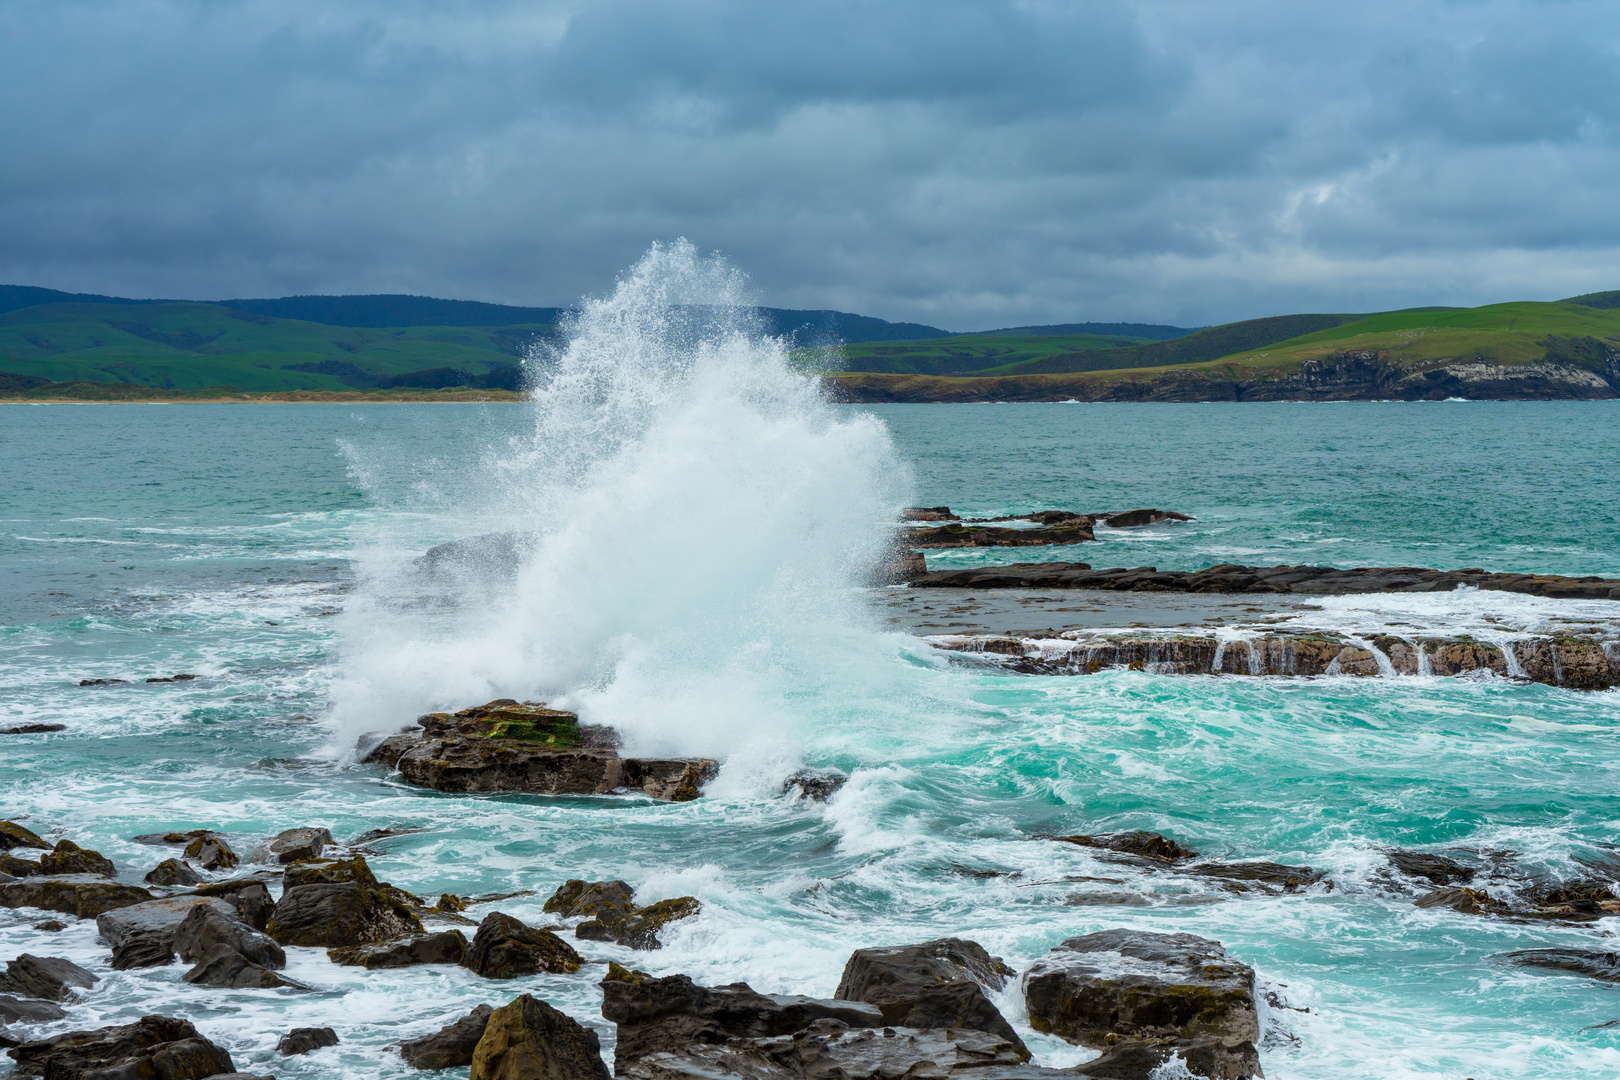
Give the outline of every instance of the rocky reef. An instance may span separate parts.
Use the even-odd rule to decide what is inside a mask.
[[[1120,668],[1159,674],[1265,676],[1460,676],[1488,674],[1572,689],[1597,690],[1620,686],[1620,641],[1574,634],[1522,638],[1495,643],[1464,637],[1415,636],[1410,639],[1383,634],[1360,640],[1325,632],[1271,633],[1232,638],[1203,634],[1103,634],[1068,632],[1053,640],[979,635],[939,636],[928,640],[938,648],[975,657],[1012,671],[1038,675],[1082,675]]]
[[[587,795],[636,790],[662,801],[687,801],[699,797],[703,785],[718,773],[718,762],[697,758],[654,759],[621,757],[617,749],[619,738],[611,729],[580,724],[577,714],[548,708],[542,703],[521,703],[511,699],[501,699],[452,714],[434,713],[420,717],[415,726],[383,740],[365,754],[363,761],[394,767],[407,783],[448,793],[517,792],[551,795]]]

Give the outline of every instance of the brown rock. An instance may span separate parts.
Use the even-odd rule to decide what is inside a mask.
[[[110,878],[115,877],[117,872],[113,863],[98,852],[82,848],[67,839],[57,842],[55,849],[41,856],[39,873],[43,875],[68,875],[87,874]]]
[[[491,1013],[484,1033],[474,1052],[469,1080],[612,1080],[602,1059],[597,1034],[532,995],[525,994]]]
[[[285,888],[267,927],[267,933],[282,945],[299,945],[332,948],[371,943],[424,932],[407,894],[378,881],[360,855],[351,860],[326,863],[293,864],[284,874]]]
[[[0,850],[9,851],[18,847],[50,850],[51,845],[28,829],[10,820],[0,821]]]
[[[218,945],[207,953],[189,970],[181,976],[182,980],[192,984],[239,989],[279,988],[310,989],[263,966],[254,963],[227,945]]]
[[[188,1021],[160,1016],[146,1016],[132,1024],[65,1033],[41,1041],[27,1042],[9,1052],[16,1061],[18,1074],[53,1078],[156,1078],[160,1080],[194,1080],[236,1072],[228,1053],[200,1035]]]
[[[1080,846],[1098,848],[1169,862],[1195,858],[1199,854],[1156,832],[1137,830],[1111,834],[1060,836],[1053,839]]]
[[[318,1049],[338,1045],[339,1040],[333,1028],[294,1028],[279,1039],[276,1048],[278,1053],[284,1056],[302,1055]]]
[[[58,957],[41,957],[25,953],[7,963],[5,975],[0,975],[0,992],[20,997],[65,1002],[76,1000],[80,996],[78,991],[91,989],[99,981],[96,976],[68,960]]]
[[[145,876],[143,880],[150,884],[162,886],[185,886],[199,884],[207,879],[194,871],[189,864],[181,860],[171,858],[162,862]]]
[[[460,930],[452,930],[413,936],[402,940],[328,950],[328,958],[335,963],[374,970],[433,964],[459,965],[469,944]]]
[[[94,917],[108,911],[152,900],[152,894],[144,889],[119,884],[88,875],[68,875],[64,876],[37,876],[14,882],[0,884],[0,906],[11,908],[32,907],[55,911],[81,918]]]
[[[436,1070],[468,1066],[472,1063],[474,1052],[487,1027],[492,1008],[487,1005],[480,1005],[467,1015],[444,1027],[434,1034],[400,1043],[400,1052],[406,1063],[417,1069]]]
[[[267,846],[270,861],[286,864],[319,858],[325,847],[333,843],[332,833],[326,828],[303,827],[286,830],[274,837]]]
[[[540,973],[576,973],[584,959],[551,931],[530,927],[511,916],[496,911],[483,920],[459,964],[484,977],[504,979]]]
[[[240,860],[222,838],[211,834],[195,837],[188,843],[183,852],[185,858],[194,860],[204,868],[209,870],[228,869],[235,867]]]
[[[97,918],[98,933],[112,948],[112,966],[119,971],[135,967],[161,966],[172,962],[174,954],[174,937],[180,926],[196,908],[210,909],[227,918],[236,913],[225,901],[193,894],[163,898],[127,906],[100,914]]]

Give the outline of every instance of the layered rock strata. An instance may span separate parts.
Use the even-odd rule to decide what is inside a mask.
[[[1464,637],[1419,636],[1411,639],[1382,635],[1353,640],[1333,633],[1299,633],[1224,639],[1211,635],[1067,635],[1052,640],[993,636],[944,636],[928,639],[939,649],[983,656],[1008,669],[1028,674],[1081,675],[1122,668],[1157,674],[1271,676],[1384,676],[1407,675],[1459,676],[1483,672],[1571,689],[1596,690],[1620,685],[1620,642],[1579,635],[1550,636],[1491,643]]]
[[[685,801],[699,797],[702,785],[719,773],[717,761],[687,758],[666,759],[626,758],[617,753],[617,734],[607,728],[579,724],[577,714],[547,708],[542,704],[503,699],[452,714],[432,713],[418,719],[419,730],[408,730],[382,741],[362,760],[396,767],[406,783],[452,793],[517,792],[552,795],[588,795],[635,789],[660,800]]]

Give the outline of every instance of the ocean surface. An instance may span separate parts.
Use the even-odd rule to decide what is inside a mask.
[[[1173,677],[1123,671],[1067,679],[1012,676],[955,665],[883,617],[853,574],[878,551],[898,505],[947,504],[967,514],[1161,507],[1195,516],[1187,526],[1108,531],[1083,549],[935,553],[934,565],[1055,558],[1190,569],[1218,562],[1419,565],[1620,576],[1620,410],[1613,403],[1165,405],[825,406],[770,359],[718,353],[630,391],[588,370],[577,387],[526,405],[0,406],[0,723],[61,722],[58,734],[0,736],[0,813],[108,855],[131,883],[172,852],[131,842],[137,834],[204,827],[224,831],[238,852],[289,826],[326,825],[341,842],[380,827],[407,831],[366,847],[377,875],[419,895],[525,893],[484,907],[548,926],[540,905],[566,878],[626,879],[644,901],[691,893],[705,906],[652,953],[580,942],[585,957],[769,991],[830,996],[852,948],[963,935],[1022,969],[1066,937],[1119,925],[1215,937],[1260,973],[1266,1076],[1295,1079],[1620,1076],[1620,986],[1504,966],[1502,952],[1541,946],[1615,949],[1616,918],[1582,926],[1516,923],[1424,909],[1384,869],[1388,846],[1459,852],[1562,881],[1620,852],[1620,697],[1491,679]],[[0,960],[22,952],[70,956],[103,979],[52,1033],[163,1013],[189,1017],[245,1070],[286,1078],[415,1075],[388,1046],[433,1031],[475,1007],[531,992],[597,1028],[610,1059],[613,1028],[599,1017],[601,971],[490,982],[457,967],[368,972],[329,964],[319,949],[289,949],[289,973],[314,992],[208,989],[181,983],[182,966],[113,972],[90,919],[51,934],[31,912],[0,911]],[[438,795],[353,761],[354,746],[431,708],[460,708],[499,696],[545,699],[622,728],[633,750],[711,754],[726,764],[701,801]],[[1120,864],[1041,836],[1134,828],[1158,829],[1210,856],[1313,865],[1333,880],[1294,896],[1241,895]],[[1520,627],[1550,620],[1614,619],[1607,609],[1495,593],[1335,600],[1322,623]],[[446,588],[422,584],[411,560],[436,543],[507,528],[544,536],[535,566]],[[801,766],[842,769],[851,779],[826,805],[782,796],[782,779]],[[1094,1053],[1031,1032],[1014,989],[997,1000],[1044,1065],[1073,1065]],[[293,1026],[333,1026],[339,1047],[280,1059],[275,1039]],[[715,396],[714,381],[748,363],[770,369],[747,393]],[[610,423],[579,402],[612,402]]]

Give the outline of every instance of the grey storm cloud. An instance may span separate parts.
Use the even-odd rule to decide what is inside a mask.
[[[1198,324],[1282,312],[1551,298],[1620,285],[1620,214],[1613,193],[1620,160],[1620,9],[1603,2],[1375,0],[1348,6],[1260,0],[898,0],[450,3],[191,0],[13,0],[0,7],[0,281],[123,294],[215,298],[307,292],[405,292],[531,304],[563,303],[605,287],[654,240],[685,236],[749,271],[767,304],[836,308],[963,329],[1034,322],[1133,319]]]

